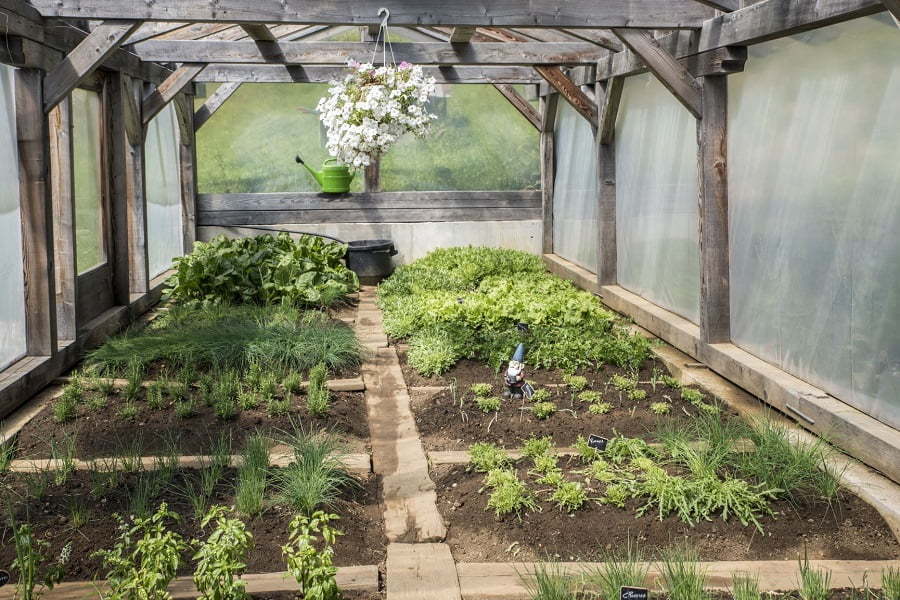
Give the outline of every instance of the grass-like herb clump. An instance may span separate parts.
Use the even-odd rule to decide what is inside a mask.
[[[477,358],[499,369],[519,342],[526,343],[529,366],[570,369],[606,363],[636,368],[647,358],[649,344],[644,338],[629,333],[615,323],[615,317],[590,294],[545,271],[540,258],[520,251],[479,247],[460,247],[435,250],[423,258],[401,267],[379,286],[379,303],[385,314],[384,324],[387,333],[393,337],[408,339],[410,344],[409,363],[422,374],[437,374],[445,371],[462,358]]]

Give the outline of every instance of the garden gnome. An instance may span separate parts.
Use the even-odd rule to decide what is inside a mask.
[[[509,363],[505,378],[507,390],[503,396],[515,399],[522,399],[524,394],[523,389],[526,383],[524,375],[525,363],[524,365],[525,349],[524,344],[519,343]]]

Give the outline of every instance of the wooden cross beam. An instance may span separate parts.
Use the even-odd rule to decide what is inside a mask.
[[[328,83],[334,80],[343,78],[346,74],[346,68],[327,66],[316,66],[312,67],[270,64],[266,65],[211,64],[194,80],[198,82],[283,83]],[[485,67],[465,66],[459,67],[444,66],[423,68],[425,75],[434,77],[437,83],[458,84],[486,84],[497,83],[520,84],[533,84],[541,82],[530,67]]]
[[[449,38],[450,43],[469,43],[476,30],[475,26],[462,26],[458,27],[454,27]]]
[[[667,89],[697,118],[701,118],[701,93],[699,85],[693,75],[674,57],[661,47],[658,42],[645,32],[622,29],[613,29],[613,33],[633,52],[642,59],[647,66]]]
[[[557,67],[534,66],[534,69],[580,114],[596,129],[598,125],[596,104]],[[514,46],[519,44],[509,44]]]
[[[127,37],[141,26],[141,22],[105,22],[96,28],[86,37],[55,67],[45,76],[43,85],[44,111],[48,112],[97,69],[119,46]]]
[[[450,44],[438,42],[410,43],[393,43],[392,48],[395,59],[421,65],[574,65],[595,63],[609,52],[591,42],[535,42],[512,44],[500,42],[485,42],[462,44]],[[144,61],[169,62],[258,64],[273,62],[267,54],[263,42],[241,41],[165,41],[150,40],[133,45],[135,51]],[[365,63],[371,59],[375,43],[363,42],[279,42],[277,46],[285,64],[298,65],[345,65],[350,59]]]
[[[535,108],[510,85],[506,84],[494,84],[494,88],[509,101],[515,109],[539,131],[541,128],[541,116]]]
[[[740,4],[740,0],[693,0],[695,1],[723,12],[733,12],[738,10],[741,8]]]
[[[169,102],[198,76],[205,68],[206,64],[185,64],[173,73],[154,90],[144,97],[142,104],[142,122],[145,127],[158,113],[162,111]]]
[[[257,23],[244,23],[240,26],[247,34],[251,38],[255,41],[270,42],[276,41],[276,38],[265,24]]]
[[[615,52],[623,50],[622,44],[612,35],[607,32],[603,31],[580,30],[574,29],[564,29],[563,31],[576,38],[593,43],[606,48]]]
[[[391,25],[498,26],[552,28],[593,28],[632,27],[650,29],[698,29],[706,19],[714,16],[713,10],[696,2],[685,0],[605,0],[601,3],[594,0],[531,0],[522,4],[505,0],[408,0],[400,1],[370,0],[217,0],[213,2],[190,2],[183,0],[155,0],[151,2],[136,2],[132,0],[31,0],[31,4],[46,17],[77,19],[141,19],[155,21],[193,21],[247,23],[298,23],[340,25],[376,25],[380,23],[379,8],[386,5],[391,11]]]

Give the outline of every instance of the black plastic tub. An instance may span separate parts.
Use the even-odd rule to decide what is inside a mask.
[[[391,240],[358,240],[348,242],[347,266],[356,273],[361,283],[369,285],[376,284],[393,272],[392,258],[397,252]]]

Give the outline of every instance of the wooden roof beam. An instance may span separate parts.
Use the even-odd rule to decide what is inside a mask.
[[[648,68],[675,97],[683,105],[697,118],[701,118],[701,92],[700,87],[694,76],[677,59],[662,48],[658,42],[647,33],[638,31],[621,29],[612,29],[613,33],[633,52],[646,64]]]
[[[43,83],[44,111],[48,112],[97,69],[122,43],[127,37],[141,26],[141,22],[108,22],[97,27],[89,34],[57,65],[45,77]]]
[[[205,64],[185,64],[175,71],[154,90],[144,97],[142,104],[142,122],[145,127],[159,112],[200,74],[206,66]]]
[[[199,82],[283,83],[327,83],[346,75],[346,68],[331,66],[307,66],[270,64],[266,65],[254,64],[210,64],[194,81]],[[455,66],[426,67],[422,68],[426,75],[434,77],[437,83],[458,84],[485,84],[498,83],[521,84],[534,84],[540,82],[540,78],[530,67],[497,67]]]
[[[243,23],[239,25],[246,33],[251,38],[255,41],[262,42],[272,42],[276,41],[276,38],[265,24],[259,23]]]
[[[529,0],[522,9],[512,10],[509,0],[456,0],[452,2],[436,2],[432,0],[406,0],[390,3],[391,24],[395,26],[413,25],[484,26],[544,28],[595,28],[628,27],[651,29],[695,29],[714,14],[711,9],[699,3],[683,0],[607,0],[600,2],[593,0]],[[155,0],[151,2],[136,2],[132,0],[31,0],[31,4],[47,17],[78,19],[139,19],[155,21],[193,21],[247,23],[298,23],[340,25],[379,25],[378,9],[384,5],[384,0],[219,0],[212,2],[187,2],[183,0]]]
[[[539,131],[541,130],[541,116],[535,108],[510,85],[506,84],[494,84],[494,88],[524,117],[533,126]]]
[[[458,26],[453,28],[452,32],[451,32],[449,41],[450,43],[459,44],[469,43],[474,35],[476,28],[473,26]]]
[[[557,67],[534,66],[534,69],[580,114],[596,129],[598,125],[598,111],[595,103],[573,82]]]
[[[622,51],[624,47],[614,36],[605,31],[582,30],[572,29],[564,29],[563,31],[576,38],[593,43],[606,48],[615,52]]]
[[[425,65],[565,65],[594,64],[608,52],[594,44],[585,42],[563,42],[559,43],[535,42],[512,44],[501,42],[470,43],[451,46],[442,42],[392,43],[393,54],[396,60]],[[161,41],[149,40],[133,46],[135,52],[145,61],[166,62],[226,63],[256,64],[274,62],[266,51],[270,43],[241,41]],[[278,42],[277,48],[282,56],[278,62],[301,65],[345,65],[351,58],[365,63],[371,59],[374,44],[366,42]]]
[[[740,0],[693,0],[696,2],[726,13],[736,11],[741,9]]]

